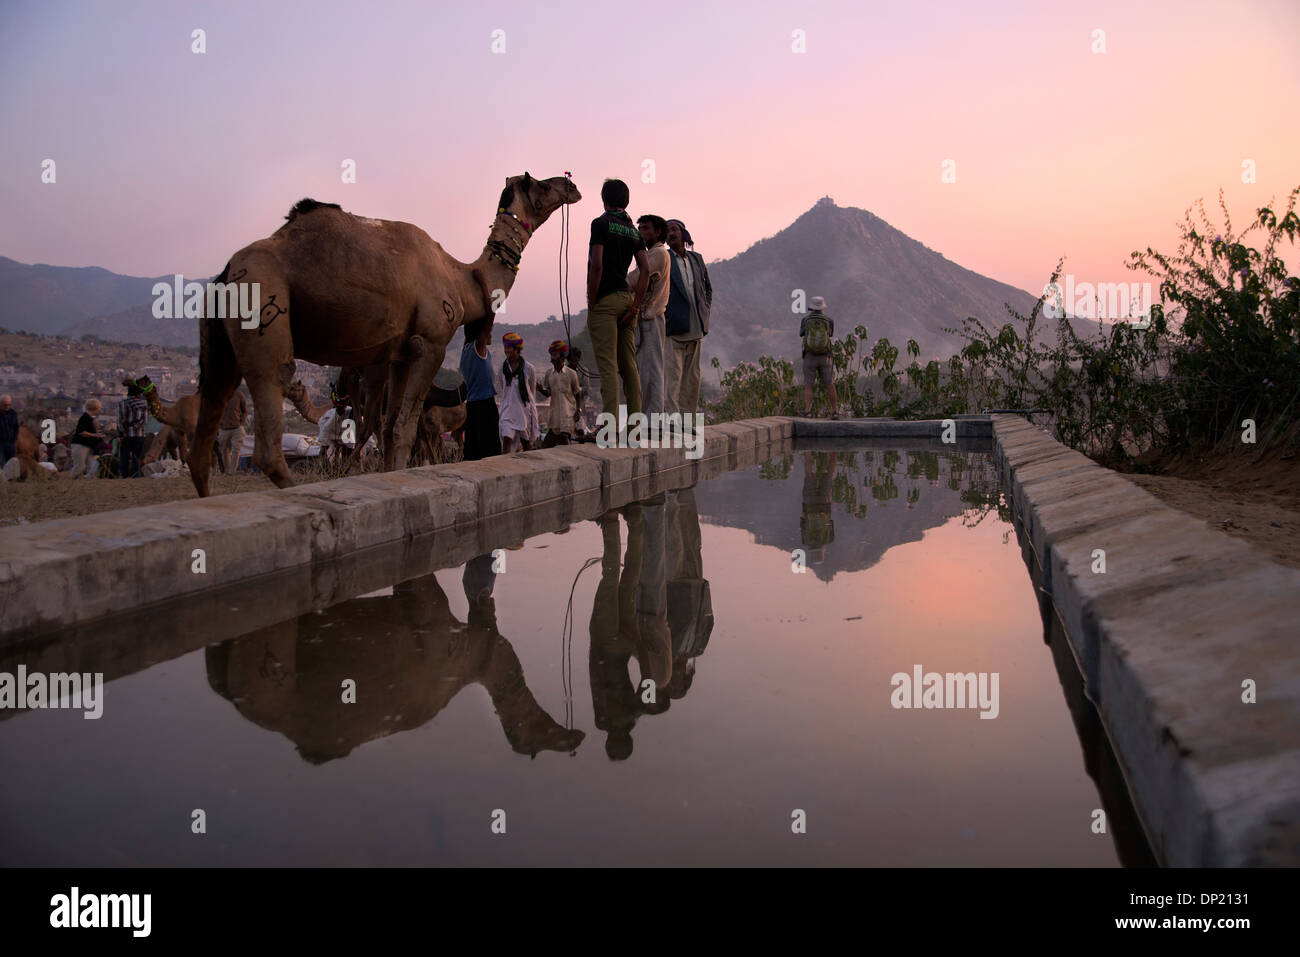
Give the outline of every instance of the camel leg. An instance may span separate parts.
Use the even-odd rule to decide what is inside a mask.
[[[446,347],[429,343],[424,353],[410,363],[404,391],[397,391],[390,376],[390,402],[389,415],[385,427],[385,454],[386,470],[391,470],[389,455],[390,447],[388,439],[391,434],[392,462],[401,463],[397,467],[404,467],[409,458],[424,401],[442,364]]]
[[[268,256],[254,254],[231,262],[232,273],[247,267],[248,274],[243,280],[260,283],[261,325],[253,329],[242,328],[238,317],[227,319],[225,327],[239,366],[249,387],[254,406],[254,463],[278,488],[286,488],[294,484],[282,450],[283,406],[286,393],[294,380],[295,366],[291,326],[289,288],[282,276],[279,262]],[[202,445],[210,447],[211,437],[205,435]]]
[[[293,364],[291,358],[288,363],[288,380],[283,374],[278,377],[249,383],[256,411],[254,418],[254,464],[280,488],[292,487],[294,483],[283,453],[281,438],[284,430],[282,404],[285,390],[292,377]]]
[[[184,449],[185,436],[174,429],[173,433],[181,458],[189,467],[191,478],[199,497],[207,497],[210,493],[210,473],[214,445],[225,406],[238,387],[241,379],[240,369],[225,331],[217,320],[204,335],[211,337],[205,349],[205,364],[201,374],[200,390],[201,400],[193,441],[187,455]]]
[[[388,377],[388,369],[385,365],[368,366],[363,373],[363,399],[362,420],[354,450],[355,460],[360,461],[362,451],[370,436],[374,435],[382,440],[382,432],[379,426],[383,399]]]

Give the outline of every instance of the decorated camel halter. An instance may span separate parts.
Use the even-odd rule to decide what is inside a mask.
[[[495,258],[513,272],[517,273],[523,249],[531,235],[533,227],[513,213],[502,207],[498,209],[498,218],[507,217],[524,230],[524,237],[517,250],[502,240],[489,240],[487,244],[490,256]]]

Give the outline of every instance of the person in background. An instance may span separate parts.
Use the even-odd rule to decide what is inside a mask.
[[[642,389],[641,411],[646,414],[665,412],[664,373],[665,329],[664,316],[669,293],[669,255],[665,242],[667,223],[661,217],[648,214],[638,218],[638,229],[645,244],[649,278],[642,306],[637,318],[634,337],[637,367]],[[641,269],[635,267],[628,277],[628,284],[635,288],[639,286]]]
[[[128,387],[127,397],[118,403],[119,450],[119,476],[123,478],[134,478],[139,476],[142,456],[147,414],[147,403],[143,396],[143,390],[132,380]]]
[[[343,440],[344,423],[353,416],[353,408],[348,395],[341,395],[332,385],[331,390],[331,408],[322,414],[318,422],[318,442],[322,449],[322,454],[327,462],[340,461],[346,450],[346,445]],[[234,474],[238,464],[238,450],[242,447],[244,440],[241,427],[239,441],[236,446],[234,468],[228,469],[228,474]],[[234,398],[227,407],[227,413],[234,402]],[[236,398],[241,395],[236,391]]]
[[[802,342],[802,355],[805,402],[804,417],[811,417],[813,413],[814,384],[819,379],[828,389],[832,420],[838,420],[838,400],[833,378],[831,355],[831,343],[834,333],[834,324],[832,319],[824,313],[825,301],[821,296],[811,298],[809,312],[802,317],[799,332]]]
[[[580,437],[589,431],[587,420],[590,414],[591,401],[591,378],[589,373],[581,367],[582,349],[571,347],[566,358],[566,365],[575,371],[578,376],[581,397],[583,404],[582,413],[574,437]]]
[[[540,431],[536,403],[536,384],[535,367],[523,358],[523,339],[518,333],[510,332],[503,336],[504,361],[501,368],[503,399],[499,412],[499,424],[502,454],[507,454],[516,450],[529,450],[537,440]]]
[[[4,465],[11,458],[15,456],[19,424],[16,411],[12,407],[11,395],[1,395],[0,400],[0,466]]]
[[[577,371],[564,365],[569,346],[562,340],[554,340],[548,350],[553,367],[545,375],[539,387],[541,394],[549,398],[547,433],[543,443],[544,448],[570,444],[573,430],[583,417],[583,397]]]
[[[227,404],[221,419],[218,434],[218,451],[227,475],[234,475],[237,470],[241,451],[246,434],[245,427],[248,417],[248,406],[242,390],[237,388]]]
[[[684,419],[698,410],[702,338],[708,334],[712,295],[711,282],[702,256],[694,251],[691,235],[680,219],[672,219],[667,222],[667,244],[670,252],[671,284],[665,316],[666,333],[672,341],[665,360],[665,385],[667,412],[681,412]]]
[[[463,459],[470,462],[502,453],[499,429],[499,414],[495,399],[496,389],[493,377],[490,347],[494,315],[490,314],[465,325],[465,343],[460,357],[459,370],[466,383],[466,417]]]
[[[648,264],[642,237],[625,210],[631,195],[625,182],[610,178],[602,185],[601,196],[605,212],[591,222],[587,286],[588,328],[600,378],[603,413],[617,417],[619,408],[619,380],[621,376],[629,416],[641,410],[641,387],[636,360],[634,323],[641,309],[649,279]],[[634,259],[638,270],[638,286],[630,292],[626,280],[629,266]]]
[[[71,478],[89,477],[92,463],[100,445],[107,438],[99,431],[94,418],[102,409],[102,403],[96,398],[91,398],[86,401],[83,413],[75,424],[71,445],[74,459]]]

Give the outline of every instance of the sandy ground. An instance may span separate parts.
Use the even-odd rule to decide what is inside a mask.
[[[1265,448],[1232,444],[1151,463],[1153,474],[1129,474],[1124,476],[1168,504],[1202,519],[1214,528],[1252,543],[1283,565],[1300,568],[1300,430]]]
[[[28,523],[197,498],[191,479],[187,476],[171,478],[105,479],[71,479],[61,476],[38,482],[0,482],[0,526]],[[212,494],[271,491],[276,487],[261,474],[243,474],[232,476],[217,473],[211,477]],[[295,482],[300,485],[323,480],[323,475],[294,473]]]
[[[1252,491],[1238,484],[1189,479],[1163,475],[1125,475],[1129,479],[1167,504],[1204,520],[1213,527],[1254,544],[1279,563],[1300,569],[1300,509],[1291,496],[1270,492]]]

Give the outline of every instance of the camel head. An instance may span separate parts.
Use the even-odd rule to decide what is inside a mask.
[[[148,375],[135,378],[127,377],[123,379],[122,385],[128,387],[135,386],[139,388],[144,395],[149,395],[153,390],[153,383]]]
[[[581,198],[581,194],[571,180],[563,176],[542,180],[534,179],[526,171],[522,176],[509,176],[499,202],[499,208],[511,213],[527,224],[532,231],[547,220],[552,213],[563,205],[577,203]]]

